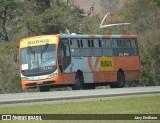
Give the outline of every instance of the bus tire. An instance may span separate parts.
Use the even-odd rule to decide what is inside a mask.
[[[46,86],[39,86],[39,91],[42,92],[49,92],[50,91],[50,87]]]
[[[73,88],[75,90],[82,90],[83,88],[84,78],[83,80],[83,75],[79,74],[77,74],[75,80],[75,84]]]
[[[123,72],[121,71],[119,71],[117,75],[117,82],[115,83],[110,84],[110,87],[113,88],[123,88],[125,84],[125,77]]]
[[[117,88],[117,87],[116,83],[112,83],[111,85],[110,83],[110,88]]]
[[[125,83],[125,79],[124,74],[123,72],[119,71],[117,77],[117,87],[119,88],[123,88]]]

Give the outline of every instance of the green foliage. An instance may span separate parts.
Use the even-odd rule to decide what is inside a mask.
[[[11,56],[12,55],[4,54],[0,56],[0,69],[1,67],[0,72],[0,93],[14,93],[21,92],[21,86],[19,73],[18,69],[19,67],[15,62],[14,64]]]
[[[76,6],[68,6],[64,3],[62,2],[59,6],[55,4],[51,5],[53,6],[47,4],[48,7],[44,6],[44,4],[42,1],[36,0],[32,6],[30,3],[25,1],[26,4],[29,5],[29,10],[23,5],[21,5],[25,7],[26,13],[23,14],[22,19],[23,23],[24,23],[27,30],[29,36],[35,35],[48,34],[57,34],[62,32],[64,33],[66,29],[70,30],[72,32],[77,32],[79,29],[79,24],[83,18],[82,14],[84,13],[82,9],[81,9]]]
[[[21,92],[21,86],[20,79],[19,66],[16,62],[15,64],[13,58],[13,53],[17,53],[18,52],[17,45],[16,46],[14,42],[7,43],[1,42],[0,43],[0,93],[14,93]]]
[[[156,2],[157,6],[159,6],[160,8],[160,0],[153,0]]]
[[[14,17],[12,17],[14,12],[13,12],[16,6],[16,4],[15,0],[1,0],[0,9],[0,21],[1,25],[0,30],[0,39],[2,39],[4,41],[9,41],[8,34],[6,27],[6,22],[7,24],[8,20],[10,20]]]
[[[0,13],[5,11],[5,8],[7,8],[11,10],[15,8],[15,3],[16,5],[15,0],[1,0],[0,3],[1,1],[0,8]]]
[[[66,102],[60,101],[56,103],[51,104],[45,104],[47,103],[37,105],[35,104],[24,106],[18,106],[20,105],[13,107],[5,107],[1,108],[0,113],[3,114],[37,114],[37,112],[40,114],[158,114],[160,113],[160,109],[159,105],[160,97],[159,95],[155,96],[151,95],[153,96],[135,97],[121,98],[107,99],[91,100],[73,102],[75,101],[70,102]]]

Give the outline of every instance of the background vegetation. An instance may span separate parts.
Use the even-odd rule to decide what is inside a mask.
[[[74,3],[74,0],[0,0],[0,93],[4,93],[21,92],[21,86],[19,74],[19,69],[18,64],[13,62],[13,53],[18,53],[18,47],[20,39],[31,36],[46,34],[51,34],[66,33],[66,29],[71,32],[81,32],[85,34],[134,34],[138,35],[141,55],[141,60],[143,76],[141,80],[137,81],[130,82],[127,86],[143,86],[160,85],[160,46],[160,15],[160,0],[124,0],[123,7],[118,7],[119,0],[117,4],[113,3],[116,0],[101,0],[103,7],[104,7],[103,12],[106,12],[105,8],[111,8],[110,10],[114,12],[115,14],[124,16],[124,22],[131,22],[131,25],[125,26],[114,27],[106,29],[98,29],[99,25],[104,15],[99,15],[95,14],[92,7],[87,13]]]

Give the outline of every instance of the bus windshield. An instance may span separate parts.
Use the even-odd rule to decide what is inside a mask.
[[[45,45],[32,47],[22,48],[21,51],[21,66],[22,74],[25,76],[31,76],[42,75],[49,74],[55,71],[56,69],[56,48],[55,44],[47,44]]]

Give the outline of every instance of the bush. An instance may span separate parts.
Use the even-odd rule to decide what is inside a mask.
[[[5,54],[1,55],[0,56],[0,69],[1,67],[0,72],[0,93],[16,93],[21,92],[21,85],[20,81],[19,70],[18,70],[19,68],[17,63],[14,63],[14,62],[11,55]]]

